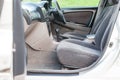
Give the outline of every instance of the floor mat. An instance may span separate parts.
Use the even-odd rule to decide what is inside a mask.
[[[49,69],[60,70],[61,68],[61,64],[59,62],[55,51],[36,51],[31,48],[32,47],[27,46],[28,58],[27,56],[28,60],[27,63],[28,61],[27,65],[28,63],[27,67],[29,70],[32,69]]]

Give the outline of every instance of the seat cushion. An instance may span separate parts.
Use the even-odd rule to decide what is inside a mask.
[[[86,35],[81,35],[80,33],[76,32],[68,32],[62,35],[62,36],[67,38],[70,39],[75,39],[84,40],[86,37]]]
[[[99,57],[101,52],[97,49],[93,46],[95,45],[89,44],[88,44],[85,42],[73,39],[67,39],[69,40],[65,40],[60,43],[57,48],[57,55],[59,59],[59,60],[61,63],[62,64],[66,67],[73,68],[82,68],[87,67],[96,61]]]

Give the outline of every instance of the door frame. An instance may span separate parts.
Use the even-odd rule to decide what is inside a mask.
[[[24,31],[23,21],[22,17],[23,17],[22,13],[21,4],[21,0],[13,0],[13,16],[14,14],[13,19],[13,47],[15,51],[13,53],[13,74],[14,80],[25,80],[26,74],[26,54],[27,56],[25,48]]]

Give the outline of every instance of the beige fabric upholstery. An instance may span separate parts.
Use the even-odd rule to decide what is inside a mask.
[[[49,36],[46,23],[45,22],[41,23],[43,22],[33,22],[26,31],[25,34],[26,32],[25,37],[26,43],[31,47],[36,50],[46,50],[44,51],[51,50],[49,49],[53,47],[52,44],[52,40]]]

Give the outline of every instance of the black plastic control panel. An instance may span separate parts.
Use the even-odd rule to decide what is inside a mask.
[[[38,4],[39,3],[32,3],[28,2],[30,3],[22,3],[23,14],[28,24],[30,24],[33,20],[37,20],[41,22],[45,22],[46,20],[46,16],[47,12],[44,6],[45,5],[45,1],[44,4],[42,2]],[[47,2],[46,1],[46,3],[47,3]]]

